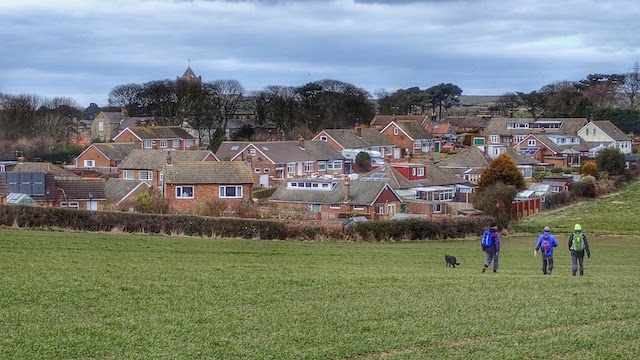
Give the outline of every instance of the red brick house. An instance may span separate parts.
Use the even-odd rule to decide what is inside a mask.
[[[585,157],[589,149],[589,145],[576,135],[568,134],[529,134],[521,141],[515,144],[513,148],[517,151],[533,158],[540,162],[540,165],[548,168],[557,167],[564,168],[580,165],[583,157]]]
[[[391,188],[387,182],[371,180],[350,180],[347,176],[343,179],[333,179],[315,178],[287,179],[283,184],[279,186],[267,202],[280,213],[290,212],[294,214],[307,213],[315,214],[315,219],[326,219],[347,218],[355,216],[364,216],[371,220],[385,219],[400,211],[403,201],[395,190]]]
[[[134,149],[128,156],[123,159],[119,166],[119,178],[126,180],[146,181],[152,188],[160,190],[163,189],[163,176],[162,169],[165,164],[173,162],[217,162],[218,160],[213,152],[206,150],[148,150]]]
[[[120,143],[132,143],[137,144],[139,149],[155,150],[159,149],[172,150],[194,150],[198,149],[197,140],[186,130],[179,126],[131,126],[126,128],[113,138],[113,142]]]
[[[324,129],[311,139],[314,141],[320,141],[325,142],[337,151],[340,152],[347,149],[353,149],[377,151],[381,153],[383,158],[389,156],[394,156],[394,154],[399,154],[399,151],[394,151],[396,145],[385,137],[376,128],[366,128],[356,125],[354,129]]]
[[[225,161],[221,162],[177,162],[165,164],[162,171],[164,175],[164,185],[163,192],[172,212],[177,213],[198,213],[199,207],[204,205],[208,202],[224,202],[227,209],[234,209],[251,198],[251,191],[253,184],[253,171],[248,163],[237,161]]]
[[[75,169],[93,170],[103,174],[118,174],[118,166],[123,159],[133,150],[137,148],[137,144],[133,143],[95,143],[90,145],[81,153],[75,158]]]
[[[412,154],[420,154],[429,152],[431,149],[431,142],[430,137],[425,127],[417,122],[409,121],[392,121],[379,131],[384,137],[395,145],[393,157],[397,159]]]

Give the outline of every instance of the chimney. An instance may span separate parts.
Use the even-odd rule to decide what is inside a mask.
[[[346,176],[344,180],[344,184],[345,190],[343,203],[349,203],[350,199],[350,180],[351,180],[349,176]]]
[[[355,126],[355,132],[356,136],[361,137],[362,137],[362,129],[360,125],[361,124],[356,123]]]
[[[171,152],[169,151],[167,152],[166,163],[167,165],[171,165],[172,163],[172,159]]]
[[[298,141],[298,145],[301,149],[305,149],[305,139],[301,136],[299,136]]]

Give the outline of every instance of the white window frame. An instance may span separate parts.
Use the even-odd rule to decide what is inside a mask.
[[[160,145],[160,149],[161,148],[163,149],[168,147],[168,141],[166,140],[161,140],[159,141]]]
[[[529,139],[527,143],[529,147],[530,146],[536,146],[536,140],[534,139]]]
[[[172,140],[172,147],[175,148],[179,148],[180,146],[180,141],[179,139],[176,139]]]
[[[287,167],[286,173],[287,171],[287,177],[291,177],[295,176],[296,170],[296,163],[287,163],[286,167]]]
[[[175,198],[178,199],[193,199],[195,194],[195,190],[193,186],[176,186],[175,194]],[[190,189],[190,192],[187,190]]]
[[[351,207],[353,208],[351,209],[358,211],[363,211],[365,210],[365,206],[355,205]]]
[[[152,149],[153,147],[153,141],[151,140],[144,140],[143,143],[143,147],[146,149]]]
[[[328,137],[326,136],[321,136],[320,139],[321,141],[326,142],[328,141]]]
[[[399,129],[396,127],[394,127],[393,132],[394,135],[398,135],[399,133]]]
[[[255,167],[254,172],[259,174],[260,172],[261,174],[261,168],[256,168]]]
[[[79,209],[79,203],[75,201],[70,201],[72,202],[61,202],[60,205],[61,208],[78,209]]]
[[[193,140],[191,139],[186,139],[184,140],[185,142],[185,148],[189,148],[193,146]]]
[[[249,155],[254,156],[256,155],[256,149],[252,148],[250,148],[249,151]]]
[[[432,212],[435,213],[442,213],[442,204],[433,204]]]
[[[340,204],[330,204],[330,209],[338,210],[342,207],[341,206]]]
[[[325,161],[318,161],[317,165],[318,167],[318,171],[326,171],[327,169],[327,162]]]
[[[264,168],[263,170],[263,174],[264,173],[266,174],[270,172],[270,168]]]
[[[309,173],[314,171],[314,162],[304,162],[304,172]]]
[[[153,171],[145,170],[139,170],[138,175],[139,180],[145,180],[149,181],[153,180]]]
[[[421,149],[421,141],[414,141],[414,149]]]
[[[490,135],[490,142],[493,143],[500,143],[500,135]]]
[[[228,185],[230,186],[220,186],[219,189],[219,198],[242,198],[243,196],[243,190],[242,186],[232,185]],[[226,193],[227,188],[231,189],[232,188],[236,189],[235,190],[235,195],[228,196]]]
[[[123,179],[130,180],[134,180],[134,170],[123,170]]]
[[[95,160],[89,159],[88,160],[84,160],[84,167],[88,168],[92,168],[95,167]]]
[[[423,167],[419,167],[418,169],[417,167],[417,172],[416,176],[424,176],[425,172],[425,168]]]
[[[103,132],[104,130],[104,122],[100,121],[98,123],[98,130],[99,132]]]

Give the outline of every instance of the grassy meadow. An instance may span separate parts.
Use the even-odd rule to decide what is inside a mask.
[[[636,292],[640,285],[640,231],[633,219],[640,206],[637,183],[616,195],[533,216],[515,226],[516,234],[503,237],[499,273],[480,273],[484,257],[477,239],[388,243],[333,243],[211,239],[107,233],[93,234],[73,232],[0,229],[0,359],[463,359],[631,359],[640,354],[640,302]],[[583,277],[570,277],[570,258],[566,244],[568,232],[578,220],[589,237],[592,252]],[[537,231],[547,224],[555,230],[560,240],[553,276],[542,276],[540,258],[532,255]],[[456,255],[461,265],[455,269],[445,267],[444,253]]]

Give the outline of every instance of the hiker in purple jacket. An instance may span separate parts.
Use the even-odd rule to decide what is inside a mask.
[[[483,251],[485,251],[486,255],[486,259],[482,269],[483,274],[493,261],[493,272],[496,273],[498,269],[499,263],[500,241],[500,236],[497,224],[493,222],[490,227],[491,245],[487,247],[483,247]]]
[[[558,246],[557,240],[554,235],[550,232],[550,228],[546,225],[542,234],[538,238],[534,251],[534,257],[537,256],[538,249],[542,251],[542,271],[544,275],[551,275],[553,268],[554,263],[553,260],[553,248]]]

